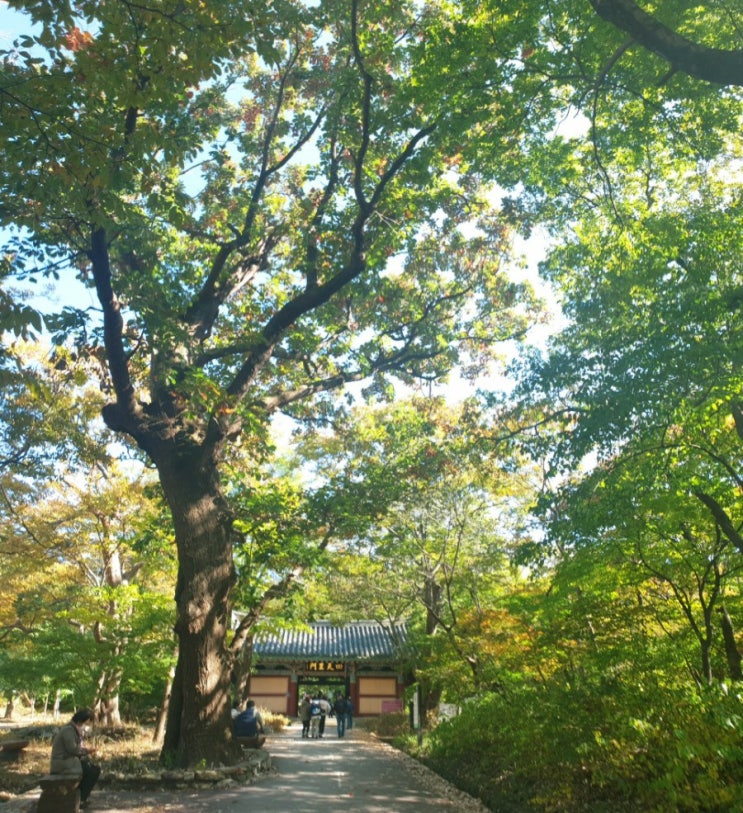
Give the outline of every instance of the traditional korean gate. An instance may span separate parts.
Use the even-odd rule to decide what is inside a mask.
[[[296,716],[301,692],[332,691],[350,695],[356,716],[370,716],[401,708],[405,684],[403,669],[407,631],[403,624],[392,627],[371,621],[362,621],[336,626],[326,622],[318,622],[308,625],[310,630],[282,631],[277,634],[256,637],[254,644],[254,672],[249,681],[250,696],[258,706],[291,716]]]

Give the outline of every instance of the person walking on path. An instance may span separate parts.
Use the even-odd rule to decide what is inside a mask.
[[[353,727],[353,704],[350,695],[347,695],[345,702],[345,729],[350,731]]]
[[[323,737],[325,732],[326,720],[331,710],[330,704],[321,691],[317,701],[320,708],[319,734],[319,738]]]
[[[305,694],[299,708],[299,717],[302,724],[302,738],[308,738],[309,736],[310,723],[311,719],[311,698],[309,694]]]
[[[82,778],[79,786],[81,803],[86,807],[88,798],[100,775],[102,769],[90,761],[90,757],[95,753],[95,749],[90,749],[85,746],[84,741],[85,730],[84,724],[93,719],[93,713],[91,709],[84,708],[76,711],[69,723],[61,728],[54,737],[52,744],[50,767],[50,774],[74,775]]]
[[[321,710],[318,698],[313,698],[310,703],[310,722],[309,735],[311,739],[318,739],[319,737],[320,730],[319,726],[321,717]]]
[[[335,713],[337,730],[337,734],[339,738],[343,738],[345,734],[345,710],[346,706],[345,699],[341,693],[338,693],[333,706],[333,709]]]

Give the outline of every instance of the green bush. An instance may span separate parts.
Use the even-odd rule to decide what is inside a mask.
[[[514,811],[589,811],[593,813],[722,811],[743,810],[743,752],[739,733],[743,705],[738,694],[711,690],[701,697],[692,691],[649,690],[645,687],[607,680],[588,687],[562,686],[522,687],[503,694],[490,694],[464,705],[461,716],[442,723],[431,732],[424,758],[431,767],[499,813]]]

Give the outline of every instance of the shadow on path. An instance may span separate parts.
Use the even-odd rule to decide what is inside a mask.
[[[212,790],[156,791],[133,792],[96,789],[91,796],[90,813],[248,813],[254,811],[265,813],[404,813],[488,813],[487,809],[474,799],[458,791],[414,760],[355,727],[343,738],[337,738],[334,721],[330,719],[324,738],[319,740],[301,739],[301,728],[296,723],[280,734],[270,736],[266,746],[272,756],[275,772],[252,784]]]

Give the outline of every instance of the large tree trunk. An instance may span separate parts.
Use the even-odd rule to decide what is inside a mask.
[[[192,459],[181,459],[159,466],[161,480],[173,517],[179,565],[175,599],[177,612],[175,629],[179,642],[178,656],[161,759],[169,765],[189,766],[202,762],[209,764],[228,761],[236,756],[237,747],[232,743],[230,729],[230,679],[232,657],[227,645],[227,637],[230,625],[230,594],[234,579],[231,537],[231,517],[220,494],[216,466]]]

